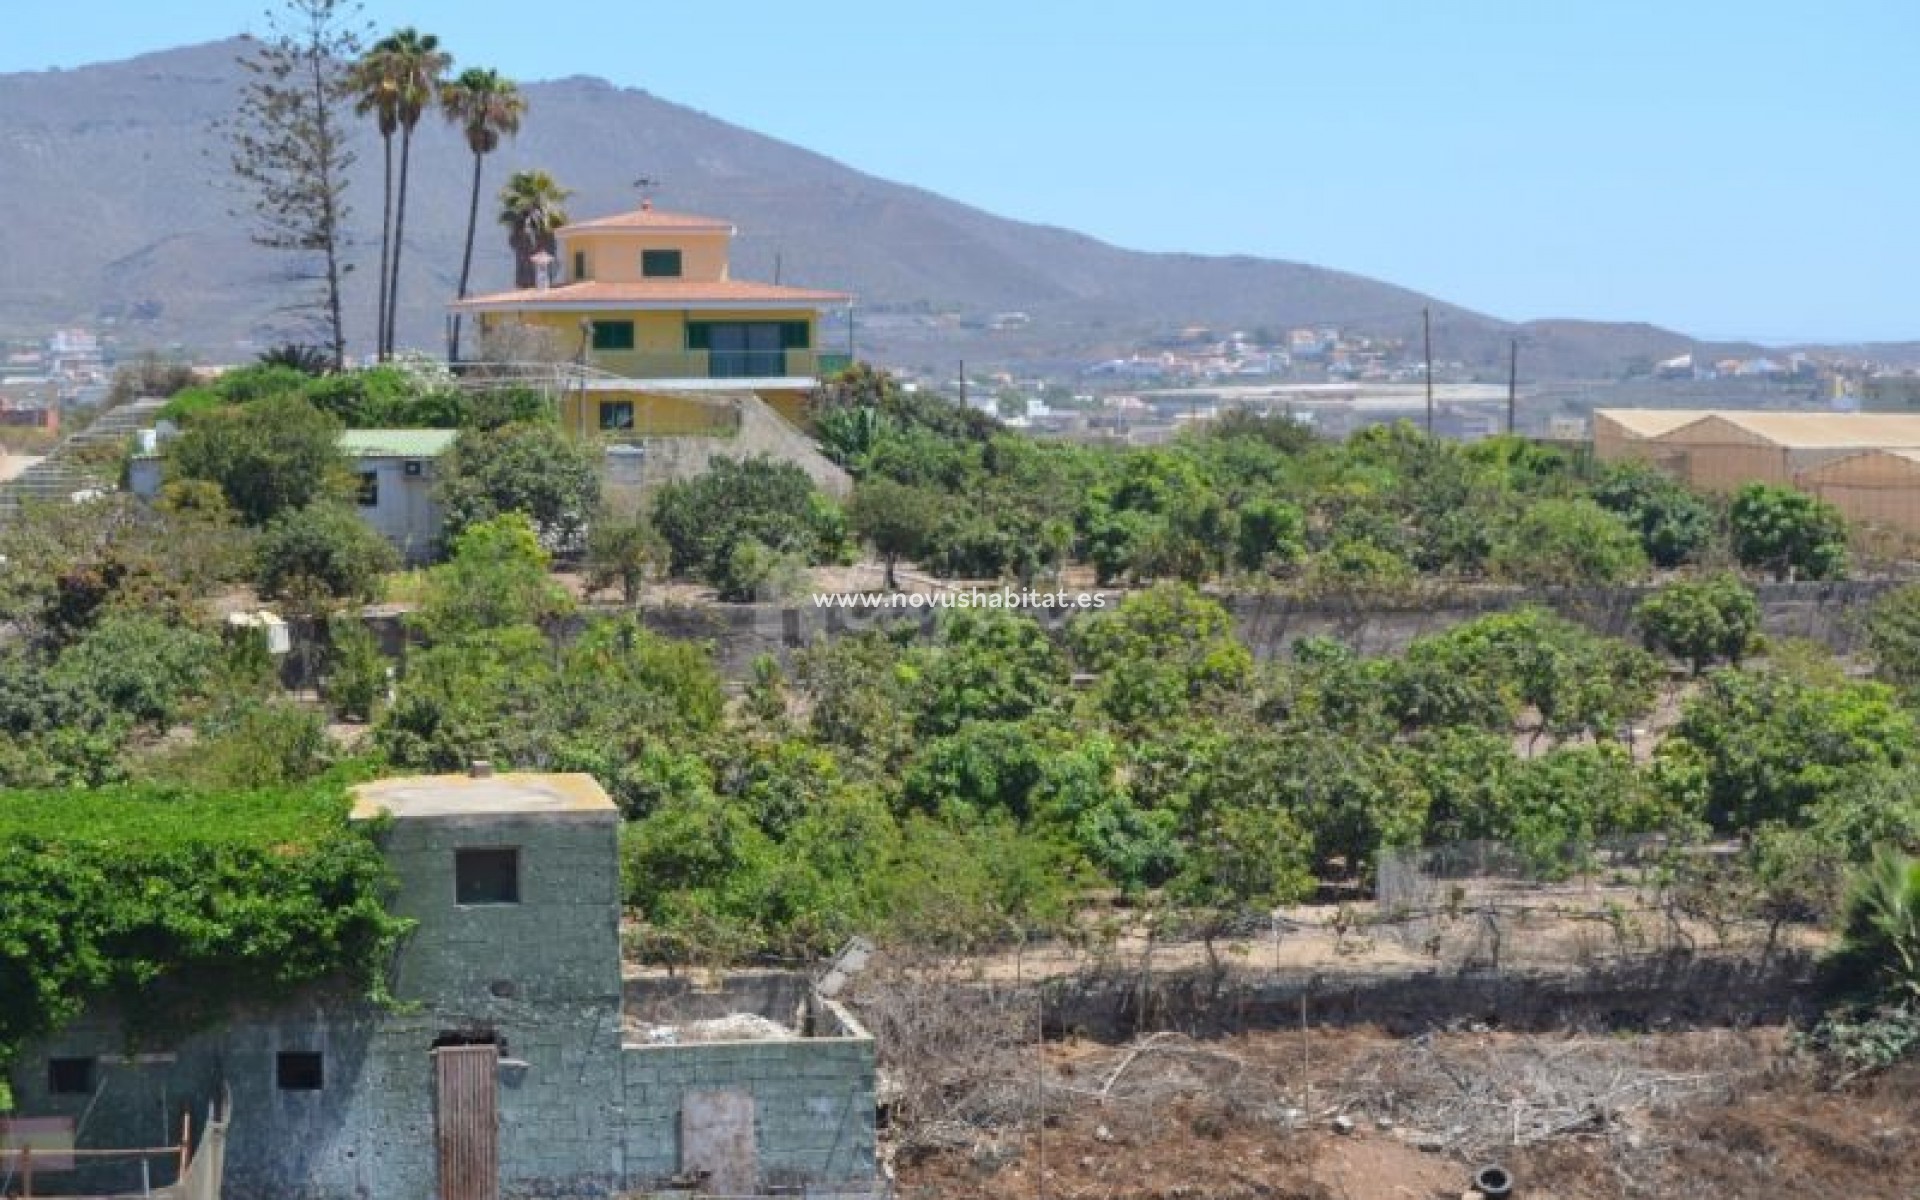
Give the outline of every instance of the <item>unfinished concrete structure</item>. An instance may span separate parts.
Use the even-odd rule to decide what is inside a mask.
[[[20,1115],[72,1119],[78,1145],[138,1145],[178,1127],[182,1112],[230,1089],[235,1117],[225,1145],[226,1200],[360,1200],[366,1198],[600,1197],[689,1186],[741,1195],[800,1186],[815,1194],[863,1195],[875,1189],[873,1041],[847,1013],[796,976],[699,994],[680,982],[623,986],[619,955],[618,811],[588,775],[479,774],[382,780],[357,789],[354,819],[372,821],[398,882],[393,911],[417,923],[393,964],[394,1008],[330,994],[244,1016],[171,1046],[128,1049],[110,1013],[92,1014],[21,1057],[11,1075]],[[80,1162],[78,1171],[40,1177],[37,1194],[136,1191],[141,1179],[126,1164]],[[757,1007],[759,1022],[726,1021],[713,1041],[679,1036],[679,1024]]]

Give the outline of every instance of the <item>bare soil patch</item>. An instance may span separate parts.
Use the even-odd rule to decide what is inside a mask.
[[[1828,1091],[1777,1029],[1604,1037],[1457,1033],[1402,1040],[1372,1030],[1264,1032],[1208,1041],[1169,1037],[1116,1046],[1071,1041],[1049,1045],[1008,1078],[1012,1094],[1046,1094],[1046,1128],[1039,1128],[1037,1102],[1024,1118],[979,1128],[969,1139],[900,1156],[895,1164],[903,1196],[917,1198],[1099,1197],[1108,1200],[1321,1200],[1462,1196],[1478,1166],[1496,1161],[1512,1172],[1517,1196],[1594,1200],[1689,1196],[1737,1199],[1816,1194],[1907,1200],[1920,1196],[1920,1066],[1910,1066],[1842,1091]],[[1476,1128],[1471,1138],[1448,1132],[1449,1123]],[[1501,1138],[1516,1114],[1522,1129]]]

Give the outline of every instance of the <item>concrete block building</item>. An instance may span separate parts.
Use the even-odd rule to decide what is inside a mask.
[[[619,953],[618,811],[588,775],[475,774],[398,778],[360,786],[352,816],[371,823],[399,883],[391,908],[416,923],[392,965],[393,1007],[333,993],[243,1015],[170,1046],[128,1048],[111,1012],[93,1013],[19,1058],[11,1077],[20,1116],[69,1119],[77,1147],[165,1145],[167,1132],[223,1091],[232,1097],[223,1194],[230,1200],[492,1200],[503,1197],[605,1197],[682,1187],[748,1196],[786,1187],[854,1197],[875,1191],[874,1042],[846,1011],[794,975],[761,987],[691,993],[682,983],[623,982]],[[80,1159],[77,1170],[39,1176],[36,1195],[137,1192],[143,1182],[133,1164]],[[658,1021],[752,1006],[752,1036],[678,1037]]]

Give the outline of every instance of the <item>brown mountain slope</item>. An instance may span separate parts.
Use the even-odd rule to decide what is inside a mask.
[[[486,199],[512,169],[541,166],[577,191],[570,208],[580,216],[631,206],[636,176],[663,179],[662,205],[727,216],[740,226],[734,269],[743,277],[771,277],[777,257],[784,279],[852,290],[865,312],[952,312],[961,323],[898,353],[1063,359],[1112,352],[1138,336],[1196,323],[1246,329],[1322,322],[1414,338],[1422,305],[1434,308],[1437,357],[1502,368],[1506,338],[1518,328],[1378,281],[1309,265],[1251,258],[1137,253],[1058,228],[1009,221],[920,190],[867,176],[821,156],[639,92],[580,77],[527,85],[530,113],[523,134],[488,161]],[[225,146],[210,126],[229,111],[240,80],[235,39],[67,71],[0,75],[0,226],[8,230],[8,263],[0,278],[0,334],[33,335],[61,322],[114,319],[126,345],[182,343],[214,357],[233,357],[284,334],[293,263],[248,244],[243,198],[229,187]],[[403,287],[402,342],[438,349],[444,310],[457,276],[468,161],[463,143],[441,123],[424,124],[416,144]],[[1656,343],[1662,356],[1683,351],[1689,340],[1657,329],[1620,336],[1615,326],[1554,324],[1530,359],[1531,372],[1607,374]],[[361,352],[370,339],[380,193],[378,141],[361,130],[352,196],[357,270],[350,280],[351,338]],[[484,226],[476,253],[475,288],[504,285],[509,262],[497,227]],[[1007,310],[1029,312],[1034,323],[1014,341],[967,328],[967,319]],[[883,320],[862,347],[889,356]]]

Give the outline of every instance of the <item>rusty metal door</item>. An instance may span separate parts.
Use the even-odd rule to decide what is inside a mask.
[[[442,1046],[432,1051],[436,1080],[436,1143],[438,1163],[438,1200],[498,1200],[498,1115],[497,1110],[498,1046],[491,1044]]]

